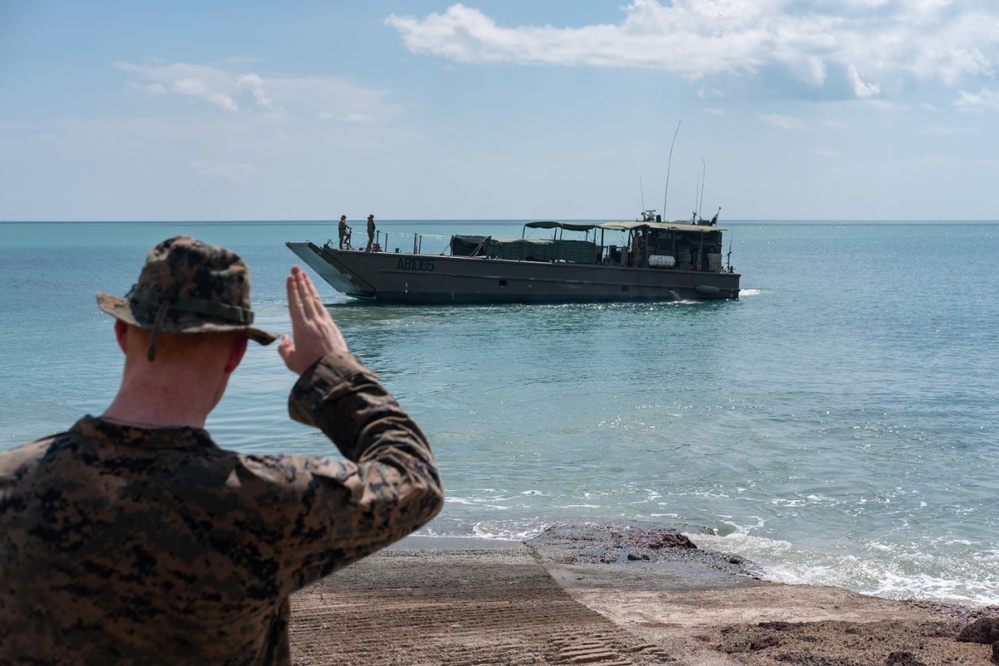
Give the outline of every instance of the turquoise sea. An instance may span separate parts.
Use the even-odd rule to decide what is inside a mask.
[[[718,535],[693,537],[699,545],[742,555],[758,564],[764,578],[793,583],[830,584],[881,596],[982,604],[999,604],[999,268],[999,223],[799,222],[726,221],[734,266],[743,276],[743,297],[736,302],[546,306],[392,307],[353,303],[320,282],[320,287],[353,352],[373,368],[429,435],[442,469],[449,502],[423,533],[519,540],[559,521],[708,526]],[[0,449],[67,428],[83,413],[101,413],[116,389],[121,362],[109,318],[96,308],[94,292],[126,293],[149,247],[180,232],[234,248],[251,265],[258,322],[266,329],[289,332],[282,279],[296,258],[283,242],[335,238],[335,222],[89,223],[0,223]],[[293,380],[274,349],[253,345],[208,426],[221,446],[256,452],[336,453],[320,435],[287,419],[286,397]],[[519,222],[378,222],[391,247],[411,248],[414,231],[425,232],[424,251],[459,232],[520,236]]]

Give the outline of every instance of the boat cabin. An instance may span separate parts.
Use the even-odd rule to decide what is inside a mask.
[[[683,222],[661,222],[645,214],[642,221],[594,223],[574,223],[550,221],[526,222],[521,238],[507,239],[469,235],[451,236],[450,248],[452,256],[480,256],[490,258],[523,261],[557,262],[714,272],[732,272],[731,267],[722,267],[722,229],[712,225]],[[550,239],[525,238],[528,229],[552,229],[553,233]],[[616,244],[607,240],[608,231],[622,239]],[[566,231],[582,234],[583,238],[564,238]]]

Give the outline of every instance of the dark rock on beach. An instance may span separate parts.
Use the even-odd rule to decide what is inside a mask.
[[[992,646],[992,652],[991,661],[995,664],[999,664],[999,617],[982,617],[965,626],[957,637],[957,641],[964,642],[984,644]]]
[[[957,637],[957,641],[987,644],[993,644],[999,641],[999,617],[983,617],[965,626]]]
[[[888,658],[886,662],[886,666],[927,666],[925,663],[915,658],[911,652],[905,651],[897,651],[889,654]]]
[[[754,564],[736,555],[699,549],[685,533],[708,532],[705,528],[690,527],[674,528],[643,525],[605,525],[578,523],[552,526],[525,542],[539,560],[559,565],[613,565],[631,569],[643,567],[654,570],[668,564],[683,563],[695,564],[729,574],[751,575]]]

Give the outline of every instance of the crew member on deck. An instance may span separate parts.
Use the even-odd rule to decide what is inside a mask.
[[[374,240],[375,234],[375,230],[374,215],[369,213],[367,220],[367,234],[368,238],[366,250],[368,252],[372,252],[372,247]]]
[[[348,249],[351,249],[349,240],[350,236],[350,228],[346,222],[347,218],[346,215],[341,215],[338,226],[339,245],[339,249],[344,250],[345,241]]]
[[[711,220],[710,222],[710,226],[715,226],[717,223],[721,208],[719,206],[718,210]]]

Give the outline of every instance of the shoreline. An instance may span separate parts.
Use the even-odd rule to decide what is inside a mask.
[[[956,641],[961,630],[977,619],[999,617],[999,607],[975,608],[927,602],[889,600],[831,587],[774,583],[754,577],[729,555],[688,547],[671,531],[569,525],[547,530],[545,538],[519,542],[480,539],[412,536],[299,592],[292,597],[291,645],[294,664],[319,664],[642,664],[663,663],[778,666],[790,663],[850,665],[989,664],[993,645]]]

